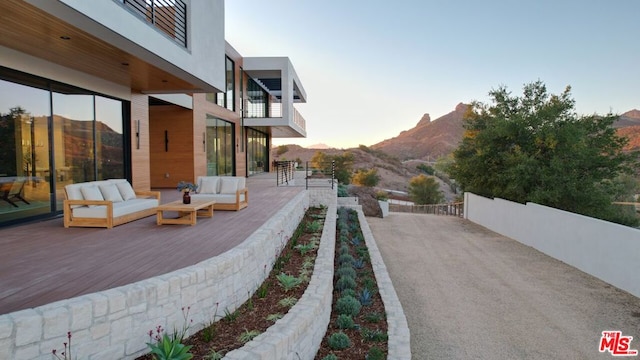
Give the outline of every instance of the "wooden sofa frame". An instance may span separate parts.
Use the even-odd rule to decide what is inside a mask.
[[[71,200],[65,199],[63,203],[64,223],[64,228],[75,227],[104,227],[109,229],[115,226],[119,225],[153,215],[157,213],[156,207],[124,215],[117,217],[113,217],[113,202],[106,200]],[[74,217],[71,207],[75,205],[105,205],[107,208],[107,218],[92,218]],[[154,191],[135,191],[137,197],[157,198],[160,203],[160,192]],[[68,196],[65,189],[65,196]]]
[[[248,197],[248,188],[246,187],[236,191],[236,198],[235,203],[214,203],[214,210],[228,210],[237,211],[241,209],[246,208],[248,205],[249,198]],[[244,201],[240,201],[240,195],[244,193]]]

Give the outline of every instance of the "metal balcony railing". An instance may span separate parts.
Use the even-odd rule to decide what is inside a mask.
[[[124,5],[124,7],[145,21],[151,24],[183,47],[187,48],[187,10],[186,3],[182,0],[116,0]]]

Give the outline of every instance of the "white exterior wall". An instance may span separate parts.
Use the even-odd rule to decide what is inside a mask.
[[[489,199],[470,193],[465,193],[465,218],[500,234],[509,237],[566,263],[640,298],[640,230],[625,226],[560,210],[532,203],[521,204],[501,199]]]
[[[25,0],[33,5],[95,36],[164,70],[194,82],[209,90],[224,89],[225,75],[224,0],[186,1],[188,25],[187,31],[188,45],[187,49],[176,43],[148,23],[140,19],[117,3],[112,1],[60,0],[56,1],[44,0]],[[171,64],[159,61],[158,56]],[[78,12],[84,15],[78,17]]]

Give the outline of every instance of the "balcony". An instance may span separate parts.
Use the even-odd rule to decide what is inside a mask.
[[[272,136],[275,138],[287,138],[306,137],[306,121],[303,116],[299,113],[295,107],[291,106],[289,112],[290,110],[291,115],[283,116],[283,103],[271,103],[269,107],[269,117],[262,117],[256,114],[259,112],[253,110],[251,105],[248,105],[244,120],[244,125],[254,127],[270,127]]]
[[[294,106],[294,103],[306,103],[306,93],[289,59],[285,57],[249,57],[244,59],[243,66],[244,71],[265,91],[269,94],[269,109],[265,111],[265,104],[261,103],[257,104],[247,103],[245,107],[244,120],[244,125],[254,127],[270,127],[273,138],[306,137],[306,121]]]
[[[124,4],[126,8],[138,16],[142,19],[158,29],[183,47],[187,48],[187,7],[183,0],[119,0]]]

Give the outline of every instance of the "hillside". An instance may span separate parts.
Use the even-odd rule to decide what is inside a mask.
[[[456,148],[464,133],[463,118],[468,106],[460,102],[455,110],[431,122],[430,116],[426,113],[414,128],[401,132],[398,136],[367,147],[348,149],[344,150],[329,148],[304,148],[297,145],[284,145],[287,151],[278,155],[278,147],[272,148],[272,159],[279,160],[297,160],[303,164],[310,160],[318,150],[330,155],[342,154],[345,150],[354,154],[354,169],[364,169],[377,168],[381,179],[379,186],[381,188],[403,191],[407,191],[409,179],[418,174],[415,166],[426,161],[433,161],[440,156],[449,154]],[[629,137],[629,143],[624,150],[640,150],[640,111],[634,109],[621,115],[614,125],[619,135]],[[448,199],[452,199],[454,195],[449,193],[447,185],[441,184],[441,188],[446,194]]]
[[[397,157],[402,160],[413,159],[418,159],[433,160],[443,155],[447,155],[455,149],[462,138],[464,132],[463,123],[463,117],[469,106],[465,104],[461,103],[456,106],[455,110],[435,120],[431,121],[429,114],[425,114],[414,128],[402,132],[395,137],[370,146],[371,148],[376,149]]]
[[[303,164],[309,161],[318,150],[328,155],[341,155],[346,151],[351,152],[354,156],[354,162],[353,166],[354,170],[377,168],[381,180],[378,187],[403,191],[407,190],[408,181],[411,177],[419,175],[415,167],[407,167],[398,160],[391,157],[378,154],[374,151],[370,150],[366,151],[360,148],[354,148],[345,150],[333,149],[311,149],[289,144],[290,145],[286,145],[287,151],[278,156],[278,147],[272,149],[272,158],[276,160],[291,160],[298,161]]]

